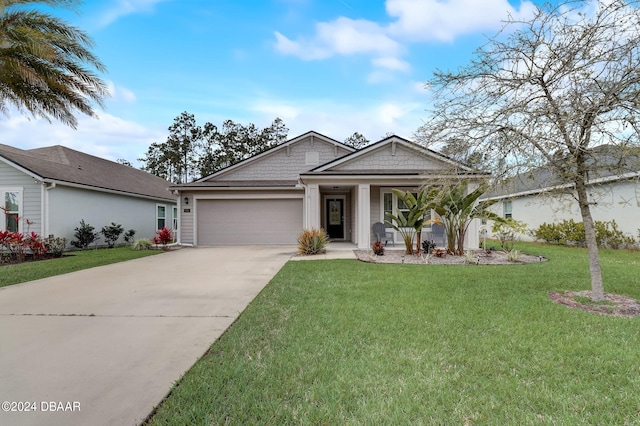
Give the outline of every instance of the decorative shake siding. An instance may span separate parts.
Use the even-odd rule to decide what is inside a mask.
[[[42,224],[41,199],[42,195],[42,184],[38,183],[30,176],[0,161],[0,188],[7,189],[18,189],[22,191],[22,208],[21,215],[23,219],[22,228],[22,232],[32,231],[41,234],[43,229]],[[27,219],[34,224],[28,226],[23,220]],[[5,200],[3,198],[0,203],[4,207]]]
[[[413,150],[396,145],[395,149],[390,145],[385,145],[376,151],[369,154],[344,163],[332,168],[332,170],[346,170],[350,171],[365,170],[393,171],[410,170],[426,170],[441,169],[443,166],[443,162],[435,160]]]
[[[301,173],[308,171],[318,166],[350,153],[346,149],[319,139],[310,137],[296,143],[273,150],[258,161],[254,161],[231,170],[216,177],[215,181],[240,180],[283,180],[296,181]],[[312,158],[317,152],[317,162],[309,162],[308,153]]]

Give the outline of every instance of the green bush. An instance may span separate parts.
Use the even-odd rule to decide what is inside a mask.
[[[94,232],[95,228],[87,223],[86,224],[83,219],[80,222],[80,226],[75,228],[74,237],[77,239],[71,241],[71,245],[77,248],[81,249],[85,249],[98,238],[98,233]]]
[[[131,229],[129,229],[129,230],[125,232],[123,236],[125,243],[129,245],[133,243],[134,241],[134,236],[136,232],[135,230]]]
[[[585,232],[583,223],[572,220],[564,220],[561,222],[549,224],[543,223],[534,233],[535,237],[548,243],[557,244],[576,244],[581,246],[585,246]],[[626,235],[618,229],[617,223],[613,220],[608,222],[595,221],[594,226],[596,234],[596,240],[599,247],[608,247],[616,249],[623,247],[633,246],[636,242],[634,238]]]
[[[52,256],[56,257],[60,257],[62,256],[67,244],[67,239],[62,237],[58,237],[50,236],[45,241],[45,245],[48,251]]]
[[[153,249],[154,245],[152,241],[148,239],[139,239],[133,244],[132,249],[140,251],[141,250],[148,250]]]
[[[108,248],[113,248],[120,236],[124,231],[122,225],[112,222],[111,225],[102,227],[101,232],[102,236],[103,235],[108,246]]]
[[[323,229],[307,229],[302,232],[298,239],[298,252],[301,254],[310,255],[324,253],[326,252],[326,246],[328,243],[328,239],[327,235]]]

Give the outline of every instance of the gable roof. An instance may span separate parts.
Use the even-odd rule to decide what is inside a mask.
[[[176,197],[167,189],[170,183],[161,178],[140,170],[87,154],[59,145],[28,150],[23,150],[6,145],[0,144],[0,161],[3,161],[40,180],[85,187],[100,190],[108,190],[133,195],[175,201]]]
[[[455,170],[457,174],[475,174],[486,175],[483,173],[479,173],[471,168],[437,152],[398,136],[393,135],[337,159],[319,166],[309,171],[304,175],[315,174],[401,174],[408,175],[435,172],[439,173],[446,169]],[[390,168],[375,168],[349,167],[358,161],[371,156],[387,147],[391,147],[392,156],[401,150],[408,152],[417,159],[414,164],[401,167],[397,166]],[[430,164],[433,168],[424,168]],[[437,164],[445,167],[434,167]]]
[[[196,184],[214,180],[221,175],[226,174],[240,168],[244,167],[248,164],[259,160],[264,157],[272,154],[277,151],[286,149],[293,145],[309,138],[315,138],[326,143],[337,146],[350,152],[355,152],[356,149],[341,142],[314,131],[310,131],[289,140],[283,143],[270,148],[260,153],[243,160],[239,162],[217,171],[193,182],[193,184]]]

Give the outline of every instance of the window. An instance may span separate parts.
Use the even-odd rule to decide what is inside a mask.
[[[503,204],[504,218],[512,218],[512,202],[510,201],[504,201]]]
[[[20,219],[21,215],[22,195],[21,190],[7,189],[0,189],[0,199],[2,203],[0,205],[3,209],[4,217],[0,226],[0,230],[6,230],[14,232],[20,232],[22,228]]]
[[[165,227],[166,225],[166,206],[164,205],[157,205],[157,216],[156,214],[157,222],[157,229],[161,229]]]
[[[388,192],[382,192],[382,221],[389,220],[386,214],[388,212],[394,214],[401,214],[408,218],[409,209],[402,200],[398,199],[394,193]],[[427,218],[431,217],[431,213],[427,212],[426,217]],[[418,193],[412,193],[414,197],[417,197]],[[384,224],[389,228],[390,227],[388,224]]]
[[[173,229],[175,232],[178,228],[178,210],[177,206],[173,206],[172,211],[172,215]]]
[[[409,212],[409,207],[405,205],[405,204],[402,200],[398,199],[397,200],[397,209],[399,213],[400,214],[401,214],[406,218],[408,218]],[[417,193],[412,193],[412,194],[416,199],[417,197]]]
[[[390,226],[384,222],[389,219],[386,213],[393,213],[393,198],[392,193],[384,193],[383,196],[383,216],[382,220],[386,227]]]

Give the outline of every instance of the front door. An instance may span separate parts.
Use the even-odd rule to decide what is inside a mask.
[[[345,235],[344,230],[344,199],[334,198],[326,198],[326,231],[331,239],[344,239]]]

